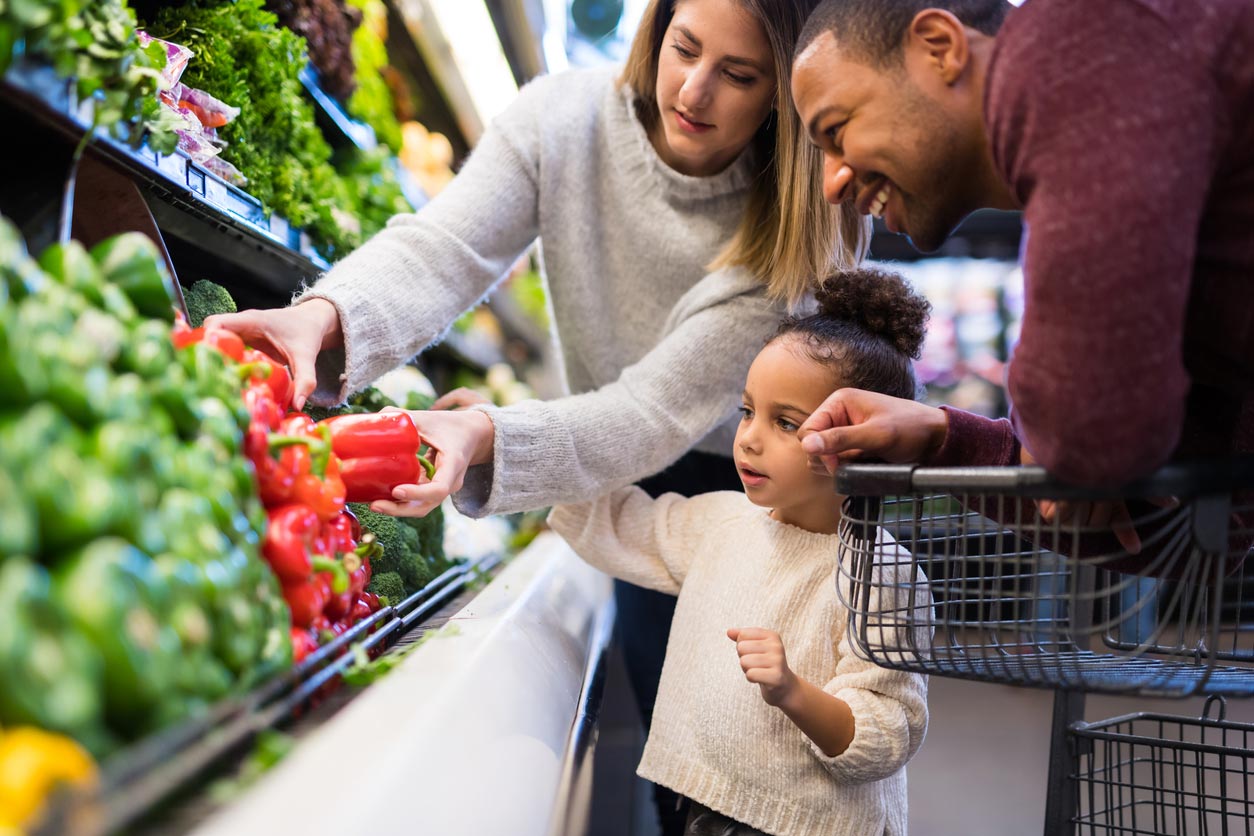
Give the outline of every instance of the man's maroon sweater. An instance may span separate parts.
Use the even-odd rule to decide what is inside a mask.
[[[1001,464],[1018,462],[1018,438],[1037,461],[1060,478],[1092,486],[1122,483],[1174,459],[1254,450],[1254,0],[1031,0],[1010,15],[996,39],[985,93],[985,119],[996,166],[1024,207],[1026,300],[1022,335],[1008,372],[1013,423],[988,421],[950,409],[949,437],[931,464]]]

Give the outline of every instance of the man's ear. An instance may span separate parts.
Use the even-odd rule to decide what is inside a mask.
[[[948,86],[953,84],[961,77],[970,59],[970,46],[964,25],[950,12],[939,9],[925,9],[916,15],[908,28],[904,47],[907,52],[913,51],[924,59],[924,65],[938,73],[941,81]]]

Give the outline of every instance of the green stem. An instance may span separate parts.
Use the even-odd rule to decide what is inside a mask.
[[[319,555],[311,559],[312,568],[316,572],[330,572],[333,576],[331,587],[333,593],[338,595],[346,591],[349,586],[349,576],[343,565],[338,561],[328,557]]]

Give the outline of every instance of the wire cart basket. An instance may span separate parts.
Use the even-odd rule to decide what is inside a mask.
[[[1074,723],[1070,729],[1078,751],[1076,779],[1079,805],[1074,822],[1077,834],[1169,834],[1175,836],[1198,834],[1254,834],[1254,789],[1251,785],[1251,768],[1254,763],[1254,724],[1226,722],[1224,698],[1209,697],[1200,719],[1147,713],[1131,714],[1096,723]],[[1218,703],[1217,718],[1210,717],[1212,704]]]
[[[845,497],[839,534],[838,592],[849,613],[849,634],[856,653],[883,667],[989,682],[1055,690],[1044,833],[1053,836],[1075,833],[1164,834],[1252,833],[1250,728],[1204,717],[1200,720],[1140,714],[1092,724],[1082,723],[1086,692],[1167,697],[1198,695],[1254,696],[1254,562],[1246,563],[1254,537],[1254,456],[1166,467],[1140,482],[1110,491],[1080,489],[1059,482],[1037,467],[930,468],[890,465],[843,465],[836,475],[836,491]],[[1134,530],[1139,549],[1123,545]]]
[[[1254,565],[1245,565],[1254,527],[1254,461],[1239,459],[1205,466],[1171,467],[1117,492],[1083,491],[1061,484],[1036,467],[924,468],[888,465],[845,465],[837,474],[837,492],[846,496],[840,533],[839,592],[850,613],[850,629],[857,652],[880,666],[998,683],[1110,693],[1181,697],[1199,693],[1245,695],[1254,692]],[[1139,554],[1129,554],[1108,527],[1064,520],[1065,511],[1043,519],[1038,502],[1064,500],[1071,511],[1098,502],[1121,502],[1142,543]]]

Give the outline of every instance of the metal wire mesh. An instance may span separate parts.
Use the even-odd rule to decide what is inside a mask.
[[[1037,499],[1070,493],[1071,508],[1086,500],[1077,492],[1051,483],[1039,469],[1007,468],[936,469],[844,466],[837,487],[847,494],[841,528],[840,593],[850,613],[850,629],[857,653],[883,666],[1002,683],[1112,693],[1181,696],[1197,693],[1254,694],[1254,563],[1247,570],[1245,558],[1254,536],[1254,500],[1228,482],[1204,492],[1183,493],[1181,483],[1163,483],[1138,496],[1174,496],[1170,503],[1125,499],[1131,522],[1143,542],[1139,554],[1128,554],[1107,527],[1040,517]]]
[[[1076,834],[1152,834],[1156,836],[1195,836],[1217,834],[1250,836],[1254,829],[1254,790],[1251,785],[1251,766],[1254,759],[1254,725],[1224,721],[1222,703],[1217,719],[1210,718],[1213,696],[1200,719],[1140,713],[1098,722],[1073,724],[1070,733],[1078,752],[1074,779],[1078,785],[1079,806],[1074,820]]]

